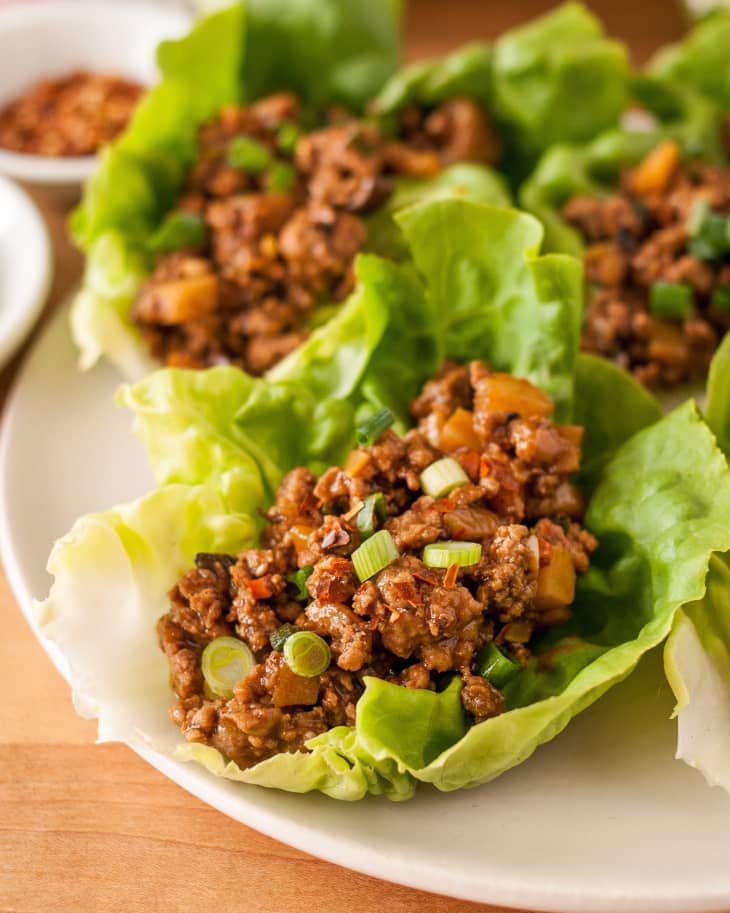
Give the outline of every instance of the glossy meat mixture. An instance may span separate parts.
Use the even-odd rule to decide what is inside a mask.
[[[678,147],[670,141],[658,146],[637,168],[627,171],[615,192],[605,197],[575,196],[564,206],[563,217],[578,230],[588,244],[585,256],[586,279],[593,285],[586,316],[582,343],[584,350],[608,357],[649,386],[669,386],[705,377],[714,351],[730,325],[730,234],[726,248],[702,244],[703,227],[696,225],[699,205],[707,207],[705,222],[722,225],[722,218],[730,216],[730,167],[680,160]]]
[[[482,109],[469,98],[450,99],[428,113],[413,108],[403,112],[399,138],[386,138],[373,123],[333,112],[325,126],[306,133],[296,97],[280,93],[245,107],[227,107],[199,132],[198,158],[177,209],[200,217],[208,237],[195,248],[164,254],[138,296],[133,313],[152,355],[167,365],[196,368],[231,363],[257,375],[269,369],[307,337],[317,305],[342,301],[353,287],[352,261],[368,240],[364,216],[387,201],[396,177],[429,178],[454,161],[494,162],[499,153],[493,130]]]
[[[302,750],[309,738],[334,726],[353,723],[365,674],[414,688],[436,689],[454,674],[462,678],[461,700],[475,723],[500,713],[506,706],[502,692],[478,671],[478,653],[492,640],[519,666],[529,661],[532,632],[568,620],[577,575],[586,571],[596,540],[580,525],[586,505],[570,478],[580,464],[582,428],[551,423],[552,404],[542,392],[525,381],[490,372],[479,362],[465,367],[447,366],[441,376],[427,384],[412,408],[419,425],[402,437],[388,429],[372,445],[352,452],[344,468],[330,468],[319,479],[302,467],[286,475],[267,517],[260,548],[245,550],[236,557],[203,554],[170,592],[170,611],[158,621],[159,643],[167,656],[176,699],[170,715],[189,741],[212,745],[244,768],[276,753]],[[227,700],[207,698],[200,657],[206,644],[220,636],[237,636],[251,648],[258,663]],[[388,512],[375,525],[390,532],[399,556],[369,579],[360,583],[350,557],[362,542],[357,519],[366,497],[381,491]],[[312,678],[295,674],[269,639],[284,623],[318,634],[330,645],[332,660],[325,672]],[[481,560],[469,567],[432,568],[422,561],[424,546],[442,540],[464,540],[481,544]],[[425,495],[421,486],[421,472],[447,454],[457,459],[468,479],[443,497]],[[304,597],[288,579],[302,568],[308,575]]]

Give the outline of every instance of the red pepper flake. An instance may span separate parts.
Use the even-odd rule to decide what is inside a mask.
[[[493,469],[493,461],[485,457],[481,457],[480,461],[479,470],[479,477],[483,478],[491,474]]]
[[[459,569],[459,563],[454,563],[449,566],[444,577],[443,585],[447,588],[453,588],[457,580]]]
[[[418,573],[413,573],[413,577],[429,585],[433,586],[437,585],[437,581],[433,579]]]
[[[272,583],[272,575],[265,575],[264,577],[250,580],[247,585],[253,596],[257,599],[266,599],[274,596],[274,589]]]
[[[539,563],[542,568],[550,564],[552,555],[552,545],[548,540],[538,537],[539,553]]]

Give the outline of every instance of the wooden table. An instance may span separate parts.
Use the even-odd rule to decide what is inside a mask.
[[[0,913],[232,913],[239,910],[248,913],[370,913],[374,911],[431,913],[481,911],[497,913],[496,909],[448,899],[385,883],[323,862],[254,832],[216,812],[165,779],[123,745],[94,746],[95,725],[74,715],[68,690],[25,623],[5,579],[0,572],[0,602],[3,632],[0,642],[0,874]],[[555,4],[537,0],[412,0],[407,21],[410,57],[439,52],[476,36],[490,36]],[[670,0],[598,0],[590,4],[603,18],[611,32],[629,42],[639,62],[663,42],[676,39],[683,30],[678,6]],[[63,213],[45,207],[56,254],[56,274],[46,316],[79,278],[80,259],[64,238]],[[21,356],[0,377],[0,397],[4,398]]]

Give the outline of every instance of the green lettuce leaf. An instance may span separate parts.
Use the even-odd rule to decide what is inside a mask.
[[[730,610],[730,569],[717,557],[711,563],[704,598],[686,607],[678,613],[664,650],[665,673],[677,699],[678,735],[677,757],[701,771],[710,785],[719,785],[730,792]]]
[[[467,729],[456,680],[442,693],[411,690],[368,678],[354,727],[339,727],[309,742],[310,754],[279,755],[243,772],[210,747],[179,745],[179,735],[166,718],[171,696],[166,661],[154,638],[154,622],[166,609],[166,591],[199,551],[235,551],[250,540],[255,523],[244,515],[231,514],[227,501],[208,487],[168,486],[128,506],[82,519],[55,547],[48,568],[56,577],[49,598],[36,608],[43,633],[57,644],[66,657],[78,707],[100,720],[100,738],[141,742],[181,758],[198,761],[220,777],[298,792],[319,790],[337,799],[358,799],[369,793],[402,800],[413,794],[415,781],[428,782],[445,791],[486,782],[523,760],[634,668],[641,656],[664,639],[676,623],[669,649],[679,643],[684,618],[693,618],[694,636],[704,638],[700,659],[710,656],[717,671],[710,690],[697,690],[697,665],[685,666],[686,650],[669,667],[689,699],[683,725],[688,738],[716,715],[726,697],[728,569],[714,568],[704,590],[710,554],[730,548],[730,468],[691,402],[628,440],[608,467],[594,495],[586,521],[602,543],[589,571],[580,581],[572,623],[547,635],[528,666],[505,690],[508,710],[500,716]],[[697,741],[682,754],[698,765],[717,763],[727,773],[727,760],[715,742]],[[681,617],[679,607],[693,603]]]
[[[628,67],[625,47],[603,35],[600,22],[578,3],[566,3],[546,15],[503,35],[495,44],[493,84],[495,113],[507,139],[507,147],[523,162],[529,161],[556,142],[568,143],[589,140],[601,131],[617,124],[628,100]],[[511,170],[520,170],[514,163]]]
[[[727,334],[713,357],[708,377],[705,410],[706,420],[716,436],[719,444],[730,459],[730,334]]]
[[[662,49],[649,65],[649,69],[659,76],[682,85],[689,85],[726,108],[730,108],[730,56],[727,51],[730,46],[730,12],[717,12],[695,26],[688,36],[682,43]]]
[[[688,88],[661,83],[649,76],[634,78],[634,92],[655,119],[655,125],[649,129],[615,129],[606,131],[584,145],[558,144],[546,151],[531,174],[520,187],[518,197],[521,206],[538,217],[545,227],[545,249],[580,256],[585,248],[580,234],[562,219],[560,212],[564,204],[575,194],[602,196],[612,191],[624,169],[635,165],[662,140],[673,139],[679,143],[685,155],[696,156],[715,161],[723,158],[718,112],[715,106]]]
[[[373,101],[372,110],[379,116],[393,115],[408,105],[434,106],[449,98],[459,96],[469,96],[478,100],[489,110],[492,98],[492,74],[493,52],[490,46],[473,42],[445,56],[421,61],[405,66],[388,80]]]
[[[447,358],[484,359],[497,368],[533,378],[555,397],[558,414],[568,419],[572,408],[573,378],[582,300],[582,275],[579,263],[565,256],[538,256],[542,228],[529,215],[461,200],[435,200],[404,209],[396,218],[425,286],[410,266],[400,266],[371,255],[361,255],[356,263],[357,288],[335,318],[315,332],[305,344],[280,363],[265,380],[255,381],[236,369],[219,368],[203,372],[162,370],[121,391],[120,400],[136,413],[136,429],[146,447],[159,483],[222,483],[229,497],[239,490],[238,509],[251,509],[236,481],[239,466],[253,462],[261,468],[265,490],[272,490],[288,466],[302,464],[318,469],[341,460],[351,444],[358,419],[386,405],[394,411],[402,428],[409,424],[409,406],[423,384]]]

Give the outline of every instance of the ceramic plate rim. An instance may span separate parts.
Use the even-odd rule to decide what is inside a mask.
[[[565,889],[537,889],[534,884],[523,884],[512,878],[487,883],[474,877],[467,871],[456,873],[430,872],[427,865],[410,864],[410,870],[399,866],[398,860],[318,828],[310,827],[291,817],[261,807],[247,798],[243,790],[237,791],[234,809],[228,803],[226,783],[201,768],[178,761],[139,743],[126,743],[131,749],[165,776],[197,798],[231,818],[272,838],[316,857],[377,878],[439,895],[488,904],[558,913],[682,913],[719,913],[728,909],[730,893],[693,887],[691,891],[661,895],[654,890],[628,894],[602,892],[589,897],[584,892]],[[64,660],[57,648],[40,634],[32,610],[33,595],[20,567],[8,512],[9,460],[18,406],[34,349],[66,314],[62,309],[49,323],[27,356],[11,387],[0,426],[0,552],[10,586],[24,616],[35,636],[67,683],[68,675]],[[336,802],[323,796],[322,801]],[[235,812],[245,810],[245,817]]]

